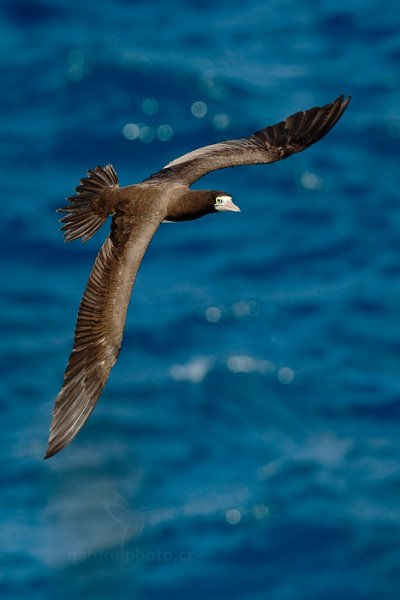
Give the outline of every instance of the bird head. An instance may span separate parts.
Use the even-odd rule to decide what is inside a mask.
[[[239,207],[233,203],[232,197],[224,192],[214,192],[214,196],[213,203],[215,211],[220,212],[228,211],[239,212],[241,211]]]

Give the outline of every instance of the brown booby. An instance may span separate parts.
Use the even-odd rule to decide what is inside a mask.
[[[119,355],[131,292],[140,265],[147,248],[159,225],[164,221],[183,221],[196,219],[204,215],[226,211],[240,211],[228,193],[221,191],[194,191],[189,188],[195,181],[214,170],[241,165],[271,163],[301,151],[318,141],[336,124],[349,104],[350,98],[342,95],[329,104],[296,113],[285,120],[256,132],[246,138],[226,141],[199,148],[172,161],[159,171],[138,184],[120,187],[113,165],[91,169],[76,188],[76,194],[68,199],[69,205],[58,210],[66,214],[62,219],[65,242],[80,238],[86,242],[112,214],[111,229],[97,256],[80,305],[75,332],[74,345],[65,372],[63,385],[55,402],[46,458],[58,453],[75,437],[92,412]]]

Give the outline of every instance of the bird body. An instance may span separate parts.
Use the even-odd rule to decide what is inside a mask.
[[[162,221],[178,222],[196,219],[209,214],[227,211],[240,212],[227,192],[212,190],[191,190],[190,186],[197,180],[213,170],[241,165],[275,162],[302,150],[319,140],[333,127],[345,110],[350,100],[341,96],[332,103],[294,114],[284,121],[256,132],[247,138],[222,142],[194,150],[170,162],[162,169],[138,184],[120,187],[116,173],[112,165],[89,170],[76,189],[77,194],[69,198],[69,205],[58,210],[66,215],[62,219],[65,242],[80,238],[85,241],[92,237],[111,214],[112,218],[110,231],[97,256],[79,308],[73,347],[65,372],[63,385],[56,399],[46,458],[56,454],[72,440],[84,424],[96,404],[120,351],[127,310],[132,290],[141,262],[149,244]]]

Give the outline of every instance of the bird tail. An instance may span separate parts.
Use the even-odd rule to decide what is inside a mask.
[[[56,211],[67,214],[59,221],[65,225],[61,229],[64,233],[64,240],[68,242],[81,237],[82,241],[86,241],[92,237],[105,221],[108,215],[112,213],[113,201],[112,195],[119,187],[118,177],[112,165],[110,164],[104,167],[98,166],[93,170],[88,170],[87,177],[82,178],[79,185],[75,188],[77,194],[66,199],[71,203],[67,206],[59,209]]]

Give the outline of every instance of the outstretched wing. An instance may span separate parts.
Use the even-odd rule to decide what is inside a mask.
[[[151,176],[146,182],[157,181],[166,178],[170,181],[176,181],[190,186],[197,180],[212,171],[228,167],[250,164],[270,163],[286,158],[292,154],[303,150],[323,137],[336,123],[342,115],[349,103],[350,97],[346,98],[342,95],[333,102],[322,107],[316,107],[292,115],[285,120],[256,132],[249,137],[236,140],[231,140],[203,147],[188,153],[174,160],[168,164],[160,171]]]
[[[56,454],[72,440],[82,427],[92,411],[107,381],[110,371],[117,359],[120,350],[128,305],[133,285],[143,257],[160,221],[150,217],[140,216],[140,220],[130,213],[130,206],[119,206],[113,218],[111,232],[104,243],[97,257],[86,287],[79,310],[75,333],[74,346],[65,373],[63,386],[56,399],[46,458]]]

